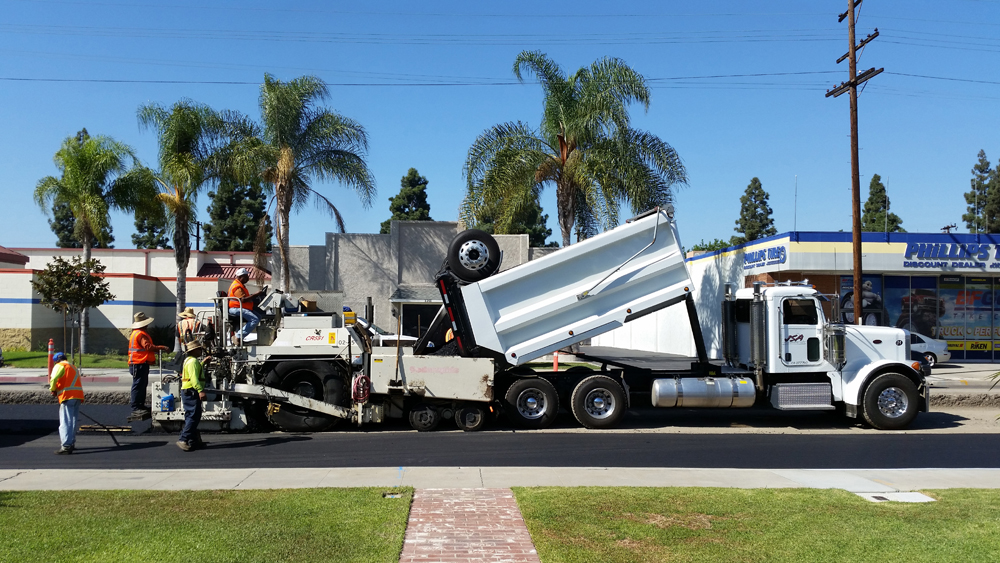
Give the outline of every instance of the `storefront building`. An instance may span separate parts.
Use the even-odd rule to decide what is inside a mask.
[[[967,234],[864,233],[862,237],[862,319],[865,324],[899,327],[947,342],[954,360],[1000,360],[1000,258],[1000,236]],[[853,249],[851,233],[790,232],[718,252],[691,258],[688,266],[696,266],[700,261],[733,262],[744,278],[738,286],[747,287],[754,281],[776,282],[808,280],[823,292],[837,295],[843,322],[853,322]]]
[[[862,320],[867,324],[898,327],[947,342],[953,360],[1000,361],[1000,235],[895,233],[864,233],[862,239]],[[825,309],[828,318],[834,313],[833,300],[839,302],[842,321],[853,322],[853,250],[851,232],[789,232],[711,253],[688,253],[687,264],[693,283],[699,320],[709,354],[717,359],[722,357],[720,306],[727,283],[735,288],[750,287],[756,281],[774,283],[807,281],[832,299]],[[687,355],[696,353],[684,307],[671,307],[639,319],[594,340],[593,344]]]

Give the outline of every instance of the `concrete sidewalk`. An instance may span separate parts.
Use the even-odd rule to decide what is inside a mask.
[[[144,470],[96,470],[50,469],[0,470],[0,490],[84,490],[88,489],[163,490],[231,490],[341,487],[495,488],[550,486],[561,487],[594,486],[665,487],[780,488],[842,489],[856,493],[892,493],[931,489],[964,488],[1000,488],[1000,469],[783,469],[642,468],[591,467],[587,468],[542,467],[373,467],[369,468],[299,468]]]

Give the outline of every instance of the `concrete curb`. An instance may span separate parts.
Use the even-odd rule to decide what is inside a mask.
[[[991,408],[1000,409],[1000,394],[977,393],[949,394],[932,391],[931,404],[931,411],[938,407]],[[54,404],[56,401],[48,391],[38,390],[34,391],[0,391],[0,404],[11,405],[25,405]],[[117,405],[130,405],[130,391],[89,391],[85,389],[86,402],[92,404]]]
[[[39,390],[37,391],[18,391],[0,392],[0,404],[7,405],[25,405],[56,404],[57,400],[49,391]],[[117,405],[130,405],[130,391],[89,391],[85,390],[85,404]]]
[[[153,470],[94,470],[48,469],[0,470],[0,490],[226,490],[359,487],[476,488],[609,486],[614,487],[712,487],[754,489],[761,488],[796,488],[841,489],[856,493],[884,493],[955,488],[1000,489],[1000,469],[798,469],[651,468],[591,467],[369,467],[365,468],[268,468]]]

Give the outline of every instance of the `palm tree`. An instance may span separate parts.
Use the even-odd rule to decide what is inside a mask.
[[[476,225],[484,215],[492,215],[496,222],[496,232],[504,234],[549,183],[555,185],[560,229],[564,247],[570,244],[574,223],[579,223],[578,236],[584,238],[602,226],[606,228],[618,224],[618,205],[628,204],[635,213],[670,202],[672,186],[687,183],[686,171],[674,149],[653,134],[631,128],[627,105],[640,102],[648,110],[650,94],[643,77],[617,58],[604,58],[568,77],[558,65],[538,51],[524,51],[517,56],[513,68],[514,75],[523,82],[523,73],[535,74],[544,91],[544,108],[541,126],[536,130],[521,122],[508,122],[490,128],[478,137],[468,152],[464,173],[467,181],[467,193],[460,212],[466,223]]]
[[[261,125],[244,121],[233,128],[237,137],[232,148],[231,162],[243,183],[252,183],[257,179],[272,187],[276,206],[274,222],[281,260],[281,289],[286,292],[290,288],[289,265],[289,217],[291,211],[301,209],[311,198],[318,207],[331,214],[340,233],[345,230],[343,217],[331,201],[312,187],[314,181],[335,180],[346,185],[357,193],[365,207],[369,208],[376,193],[375,181],[364,160],[368,145],[366,132],[360,124],[318,104],[330,97],[325,83],[313,76],[303,76],[284,83],[265,73],[260,96]],[[262,252],[261,236],[258,236],[257,252]]]
[[[130,212],[146,207],[151,195],[142,179],[142,169],[131,147],[105,136],[89,136],[84,129],[78,135],[66,138],[54,157],[54,163],[61,173],[61,177],[48,176],[38,181],[34,194],[34,200],[44,210],[51,210],[53,201],[59,201],[68,205],[76,221],[74,234],[81,244],[84,262],[91,260],[91,240],[102,241],[108,230],[111,210]],[[80,352],[85,353],[89,320],[88,309],[81,312],[81,331]]]
[[[199,191],[209,182],[220,175],[219,159],[221,140],[225,131],[225,123],[221,115],[205,105],[182,99],[169,108],[154,104],[142,105],[137,112],[141,129],[153,128],[157,133],[159,146],[158,161],[160,171],[156,174],[149,173],[146,180],[157,190],[156,199],[161,205],[159,212],[165,211],[174,219],[170,226],[177,269],[176,286],[176,311],[178,316],[186,306],[186,274],[190,258],[190,225],[196,214],[196,201]]]

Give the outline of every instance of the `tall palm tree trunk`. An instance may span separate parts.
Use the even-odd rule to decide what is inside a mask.
[[[277,198],[277,219],[276,223],[278,230],[277,234],[279,242],[279,248],[281,260],[281,275],[280,286],[282,292],[287,293],[290,291],[289,239],[289,235],[288,228],[291,202],[290,191],[287,187],[283,190],[280,190]]]
[[[179,322],[180,316],[186,306],[186,273],[190,257],[190,243],[188,229],[188,221],[179,212],[175,220],[174,244],[175,254],[175,261],[177,266],[176,289],[176,303],[175,326]],[[175,336],[174,351],[181,352],[178,333],[174,331]]]
[[[572,243],[571,237],[572,233],[572,228],[575,221],[575,205],[576,194],[569,182],[560,181],[557,182],[557,202],[558,220],[563,241],[563,248],[569,247]]]
[[[89,321],[89,310],[84,307],[79,316],[80,326],[80,342],[79,349],[81,357],[81,365],[82,363],[82,355],[86,352],[87,348]],[[91,258],[91,234],[88,230],[82,240],[83,254],[83,259],[88,265]],[[90,274],[88,266],[88,276]]]

